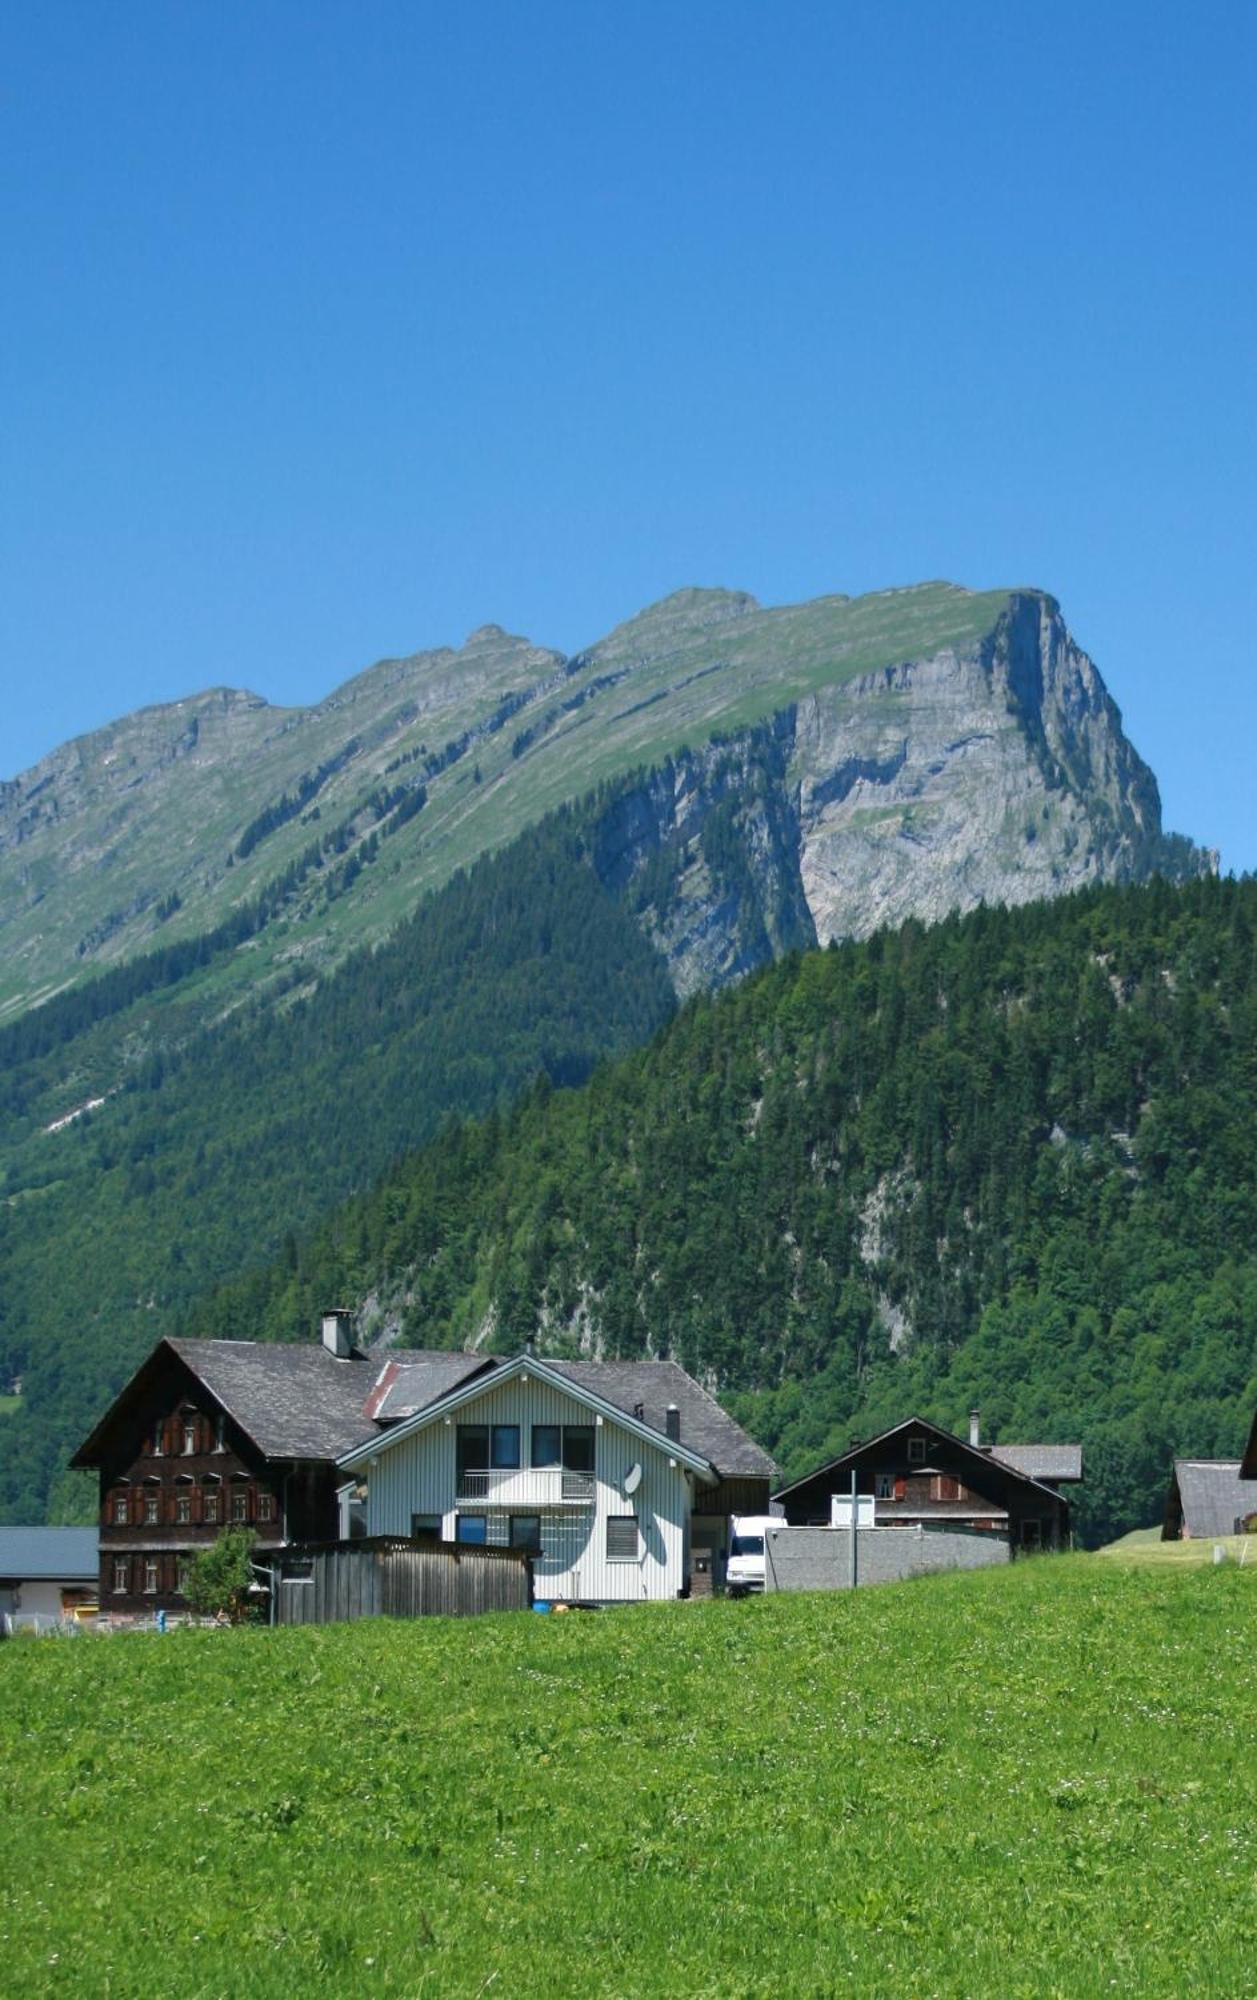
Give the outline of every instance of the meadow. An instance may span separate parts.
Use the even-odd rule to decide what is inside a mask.
[[[1257,1572],[1236,1567],[1150,1568],[1079,1555],[856,1593],[555,1616],[13,1642],[0,1651],[0,1985],[23,1994],[258,1996],[699,1996],[712,2000],[813,2000],[832,1995],[1084,2000],[1089,1996],[1251,1993],[1257,1938]]]

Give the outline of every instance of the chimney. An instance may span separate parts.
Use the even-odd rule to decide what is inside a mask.
[[[679,1408],[675,1403],[671,1403],[667,1406],[665,1423],[666,1435],[671,1441],[679,1442],[681,1435],[681,1425]]]
[[[524,1353],[529,1359],[534,1358],[535,1354],[535,1333],[529,1332],[526,1336],[524,1342]]]
[[[972,1448],[978,1448],[980,1441],[980,1409],[974,1406],[969,1413],[969,1442]]]
[[[352,1332],[352,1315],[347,1309],[331,1309],[322,1313],[322,1342],[326,1350],[337,1359],[346,1360],[350,1357],[353,1345]]]

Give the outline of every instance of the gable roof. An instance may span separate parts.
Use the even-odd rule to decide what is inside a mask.
[[[1081,1481],[1083,1477],[1081,1444],[993,1444],[982,1447],[991,1457],[1034,1480],[1051,1484]]]
[[[99,1568],[99,1539],[96,1527],[62,1526],[0,1526],[0,1576],[21,1580],[52,1579],[96,1582]]]
[[[559,1372],[557,1365],[526,1354],[498,1364],[491,1374],[477,1374],[402,1422],[382,1431],[376,1431],[340,1454],[339,1465],[351,1469],[379,1456],[428,1425],[520,1375],[531,1375],[570,1395],[595,1412],[608,1417],[642,1441],[666,1453],[710,1481],[719,1477],[711,1461],[684,1440],[675,1441],[611,1402],[595,1388]]]
[[[773,1499],[781,1499],[846,1467],[851,1467],[872,1449],[908,1430],[923,1431],[960,1452],[980,1469],[998,1469],[1001,1475],[1028,1486],[1063,1505],[1062,1496],[1051,1487],[1029,1473],[993,1454],[991,1447],[974,1445],[930,1420],[912,1416],[869,1439],[862,1440],[847,1451],[776,1491]],[[918,1474],[930,1469],[922,1465],[911,1469]]]
[[[1191,1538],[1233,1534],[1236,1530],[1236,1523],[1246,1515],[1257,1512],[1257,1488],[1241,1478],[1240,1461],[1175,1459],[1163,1538],[1170,1536],[1176,1488],[1180,1504],[1183,1527]]]
[[[627,1415],[639,1413],[649,1428],[666,1435],[667,1406],[674,1403],[679,1411],[681,1440],[701,1453],[724,1478],[773,1478],[778,1469],[774,1461],[682,1367],[672,1361],[549,1361],[546,1367],[574,1383],[587,1386]]]

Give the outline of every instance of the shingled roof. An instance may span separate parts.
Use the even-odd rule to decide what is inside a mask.
[[[667,1406],[675,1404],[680,1415],[680,1440],[707,1459],[723,1478],[772,1478],[778,1470],[774,1462],[682,1367],[671,1361],[563,1361],[547,1359],[546,1366],[665,1435]]]
[[[366,1405],[367,1415],[379,1423],[388,1425],[411,1416],[477,1373],[487,1371],[493,1364],[489,1358],[461,1351],[432,1351],[404,1350],[386,1361]]]
[[[1257,1487],[1241,1478],[1241,1461],[1175,1459],[1162,1538],[1177,1539],[1182,1533],[1192,1539],[1231,1535],[1245,1516],[1257,1512]]]
[[[364,1413],[364,1405],[379,1373],[379,1362],[357,1352],[341,1361],[322,1346],[266,1342],[169,1339],[168,1345],[192,1370],[267,1458],[276,1459],[331,1459],[376,1429]]]
[[[1080,1482],[1083,1477],[1081,1444],[1004,1444],[1000,1443],[982,1447],[996,1460],[1031,1479],[1051,1485],[1068,1482]]]
[[[42,1579],[65,1581],[97,1581],[99,1540],[97,1527],[63,1526],[0,1526],[0,1577],[23,1581]]]

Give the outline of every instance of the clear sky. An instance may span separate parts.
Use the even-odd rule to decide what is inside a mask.
[[[12,0],[0,16],[0,776],[117,713],[221,682],[282,701],[313,700],[376,657],[458,640],[489,619],[570,650],[683,583],[745,587],[768,603],[944,576],[977,587],[1033,582],[1055,592],[1161,781],[1168,825],[1221,848],[1225,868],[1257,867],[1253,582],[1256,535],[1257,11],[1252,5],[899,3],[521,0],[267,0],[261,4]]]

